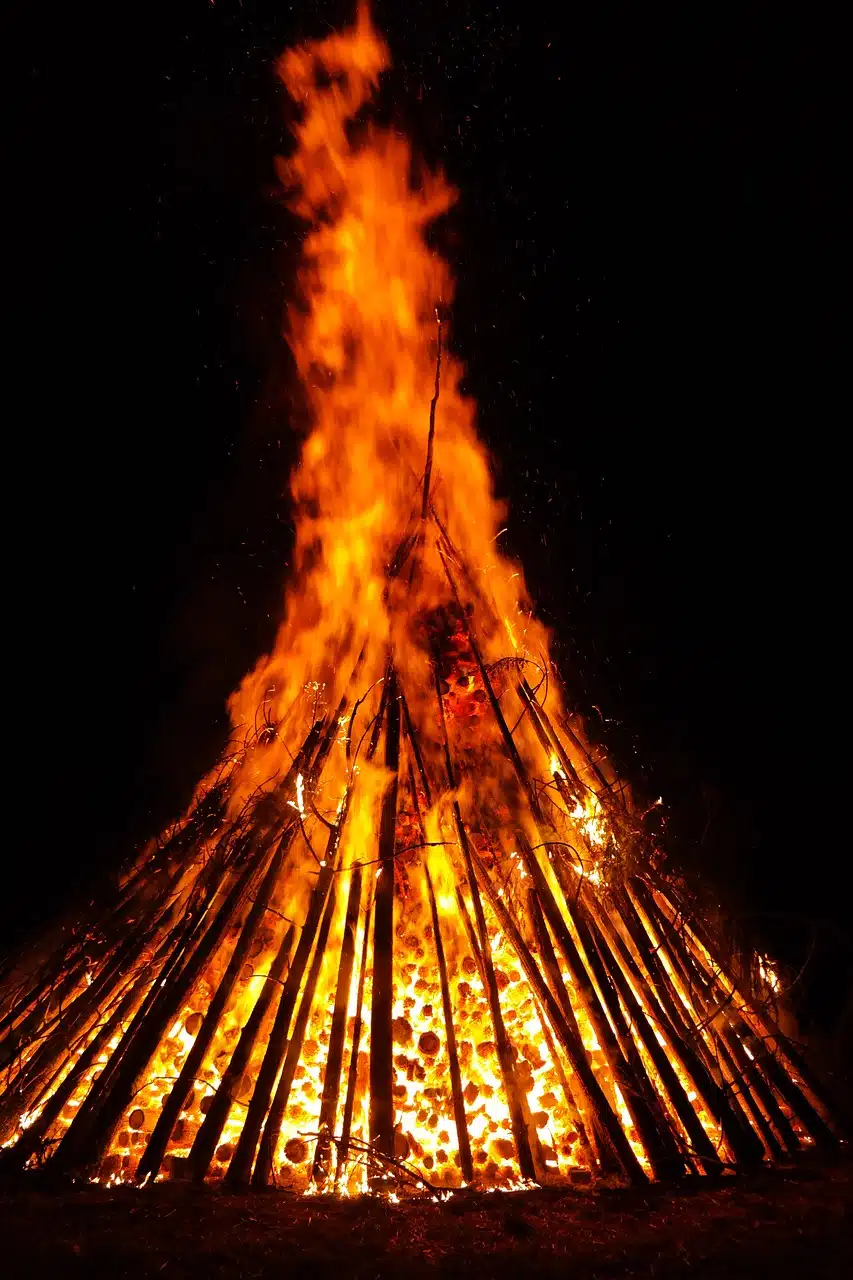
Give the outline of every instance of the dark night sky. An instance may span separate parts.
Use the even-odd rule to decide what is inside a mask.
[[[558,656],[582,707],[597,707],[627,775],[653,794],[663,791],[688,858],[705,866],[793,963],[817,937],[816,976],[850,953],[849,913],[826,887],[847,861],[834,813],[841,773],[843,593],[840,363],[842,346],[840,84],[827,57],[835,38],[812,17],[744,4],[732,18],[713,6],[566,5],[560,21],[533,4],[382,0],[375,13],[396,58],[383,103],[461,190],[460,204],[438,236],[459,277],[453,344],[466,362],[501,492],[510,499],[509,548],[522,557],[540,613],[556,629]],[[115,18],[108,31],[69,29],[67,42],[33,37],[24,55],[16,266],[25,288],[19,318],[24,405],[21,470],[28,516],[16,525],[9,597],[16,615],[13,696],[22,698],[25,843],[8,848],[3,924],[11,940],[48,915],[179,809],[223,738],[225,697],[273,635],[289,544],[286,475],[293,453],[290,370],[280,331],[299,235],[278,199],[272,159],[286,146],[285,114],[271,62],[286,44],[343,22],[348,4],[208,0]]]

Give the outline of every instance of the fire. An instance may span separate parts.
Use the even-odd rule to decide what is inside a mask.
[[[370,121],[366,110],[390,55],[362,6],[352,28],[283,54],[278,74],[301,110],[291,156],[280,167],[290,205],[307,223],[298,299],[288,313],[288,333],[311,425],[291,484],[297,523],[294,565],[276,643],[234,693],[229,708],[243,747],[202,781],[190,811],[127,872],[120,904],[86,944],[96,959],[69,952],[57,982],[66,1015],[55,1014],[51,985],[0,1008],[16,1036],[36,1023],[30,1008],[42,1009],[44,1033],[20,1036],[0,1135],[32,1163],[48,1156],[106,1182],[191,1176],[339,1194],[514,1187],[616,1173],[635,1182],[672,1173],[707,1174],[724,1162],[753,1161],[814,1137],[823,1112],[813,1090],[761,1062],[767,1037],[785,1053],[698,936],[680,925],[676,888],[659,878],[626,877],[620,858],[645,845],[629,796],[562,704],[548,654],[548,634],[531,613],[520,569],[499,552],[502,513],[447,333],[454,281],[426,234],[456,198],[445,177],[417,168],[407,139]],[[776,991],[775,968],[763,957],[759,974]]]

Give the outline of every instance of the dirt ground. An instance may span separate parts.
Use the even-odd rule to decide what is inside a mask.
[[[419,1201],[395,1205],[374,1200],[342,1201],[296,1198],[280,1192],[234,1195],[167,1184],[143,1191],[129,1189],[6,1194],[0,1197],[0,1274],[4,1277],[111,1277],[237,1278],[340,1276],[350,1280],[400,1276],[412,1280],[422,1277],[563,1277],[569,1280],[605,1280],[609,1277],[786,1280],[790,1278],[840,1278],[853,1273],[853,1165],[829,1167],[805,1167],[757,1175],[699,1189],[653,1188],[643,1191],[540,1191],[476,1196],[466,1193],[441,1204]]]

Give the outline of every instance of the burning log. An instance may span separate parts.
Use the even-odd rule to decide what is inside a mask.
[[[177,1081],[166,1100],[137,1170],[137,1180],[157,1176],[171,1134],[179,1115],[185,1108],[206,1054],[256,935],[282,868],[287,847],[293,834],[292,825],[280,839],[254,903],[249,912],[227,966],[201,1024]]]
[[[547,1012],[550,1022],[568,1058],[572,1068],[585,1090],[589,1109],[595,1116],[599,1130],[606,1138],[614,1154],[629,1180],[642,1186],[648,1181],[641,1167],[588,1062],[582,1043],[574,1037],[557,1001],[542,978],[535,961],[514,921],[494,890],[484,869],[478,866],[478,877],[489,898],[490,904],[502,927],[510,937],[530,983]]]
[[[726,1072],[731,1083],[739,1082],[741,1100],[747,1111],[753,1127],[759,1131],[771,1158],[780,1158],[786,1150],[796,1153],[800,1144],[787,1118],[753,1058],[746,1055],[732,1022],[726,1003],[719,1009],[722,1025],[718,1022],[718,1047],[725,1059]],[[660,913],[654,912],[654,923],[667,937],[667,948],[670,959],[682,976],[704,1024],[714,1021],[711,1005],[713,997],[704,974],[697,969],[688,952],[680,945],[670,923]]]
[[[543,975],[553,995],[557,1001],[568,1029],[568,1033],[575,1045],[581,1045],[581,1039],[574,1013],[562,979],[536,892],[531,890],[528,896],[528,905],[536,942],[538,958],[543,969]],[[592,1167],[606,1165],[608,1146],[605,1132],[603,1151],[597,1139],[594,1114],[583,1117],[582,1110],[587,1100],[584,1093],[577,1100],[571,1090],[553,1046],[553,1041],[545,1013],[543,1008],[540,1016],[543,1032],[549,1045],[549,1049],[560,1073],[561,1083],[573,1124],[580,1135]]]
[[[150,1009],[144,1007],[136,1034],[128,1033],[129,1048],[112,1074],[104,1091],[92,1091],[90,1097],[95,1104],[89,1117],[85,1117],[82,1108],[59,1147],[56,1158],[67,1167],[94,1164],[103,1153],[122,1114],[142,1083],[143,1076],[160,1039],[178,1012],[212,954],[222,941],[234,911],[251,884],[266,849],[263,843],[260,850],[253,856],[216,913],[212,922],[178,973],[159,989],[159,997],[152,1002]]]
[[[392,1087],[393,1083],[392,1055],[394,860],[400,748],[400,706],[394,669],[389,663],[387,685],[385,764],[392,778],[383,797],[379,833],[379,864],[374,898],[373,983],[371,1018],[370,1098],[370,1138],[372,1147],[385,1156],[394,1156]]]
[[[350,1147],[352,1121],[358,1076],[358,1066],[363,1020],[362,1015],[367,967],[367,960],[370,932],[369,924],[373,905],[371,896],[368,892],[365,908],[362,947],[360,961],[355,1016],[351,1039],[350,1065],[348,1070],[347,1087],[340,1139],[338,1146],[335,1182],[336,1188],[346,1166]]]
[[[317,1142],[311,1180],[319,1186],[324,1185],[329,1175],[331,1141],[329,1136],[333,1131],[338,1103],[345,1040],[347,1008],[351,986],[357,927],[361,896],[362,872],[358,864],[352,871],[341,951],[319,1121],[320,1137]]]
[[[280,995],[280,984],[291,953],[295,929],[292,924],[287,927],[261,992],[243,1029],[231,1060],[205,1115],[188,1157],[188,1172],[197,1180],[204,1179],[232,1107],[236,1090],[247,1068],[262,1025],[274,999]]]
[[[654,985],[658,1000],[667,1017],[667,1035],[699,1092],[722,1128],[727,1144],[738,1160],[748,1167],[761,1161],[763,1154],[761,1144],[740,1111],[733,1107],[731,1100],[713,1077],[713,1065],[707,1062],[706,1046],[701,1036],[692,1035],[690,1027],[671,994],[669,981],[658,954],[654,949],[627,893],[620,895],[620,916]]]
[[[323,912],[334,880],[341,830],[345,816],[345,809],[337,826],[329,835],[325,856],[313,891],[300,937],[277,1010],[275,1019],[238,1143],[226,1175],[226,1180],[230,1185],[237,1186],[248,1184],[274,1085],[282,1066],[290,1024],[302,980],[317,934]]]
[[[336,903],[337,883],[334,879],[326,898],[325,907],[317,936],[312,960],[282,1067],[281,1074],[270,1109],[264,1124],[251,1184],[257,1188],[268,1186],[272,1180],[275,1150],[304,1040]]]
[[[645,1071],[608,970],[603,962],[585,918],[582,902],[578,899],[573,906],[572,917],[591,972],[596,981],[604,1017],[595,1021],[596,1030],[609,1031],[611,1023],[615,1032],[613,1037],[605,1036],[612,1069],[614,1061],[619,1064],[613,1071],[625,1096],[626,1104],[633,1117],[643,1145],[648,1154],[656,1177],[679,1176],[685,1171],[685,1162],[672,1137],[669,1122]]]
[[[788,1148],[792,1139],[797,1142],[771,1091],[775,1088],[806,1128],[815,1142],[828,1150],[837,1145],[832,1129],[814,1105],[821,1097],[814,1089],[815,1081],[803,1069],[801,1086],[795,1085],[791,1070],[798,1072],[799,1055],[788,1042],[784,1042],[780,1032],[764,1027],[762,1035],[756,1035],[754,1023],[762,1024],[756,1011],[749,1017],[744,1016],[745,999],[730,976],[720,967],[716,976],[698,952],[676,944],[669,949],[679,954],[681,962],[689,963],[697,981],[708,987],[716,982],[726,1019],[736,1024],[733,1039],[736,1044],[738,1027],[751,1056],[742,1074],[760,1091],[762,1086],[754,1084],[764,1070],[771,1092],[769,1100],[765,1092],[763,1100]],[[653,910],[655,922],[672,936],[674,927],[664,911],[657,910],[653,900],[646,897],[645,904]],[[782,1055],[788,1055],[789,1067],[787,1071],[778,1059]],[[732,997],[737,991],[741,1004],[737,1006]],[[775,1042],[776,1052],[770,1049],[770,1044]],[[724,979],[728,990],[719,981]]]
[[[447,968],[435,895],[428,867],[425,863],[424,869],[429,898],[436,955],[438,965],[447,1043],[448,1059],[460,1162],[463,1180],[469,1183],[473,1178],[473,1167],[469,1137],[467,1129],[461,1078],[457,1049],[453,1011],[448,982]]]
[[[45,1143],[49,1132],[81,1081],[97,1061],[127,1017],[133,1014],[146,993],[152,975],[148,975],[147,980],[140,978],[132,982],[113,1012],[79,1056],[76,1061],[47,1099],[37,1116],[24,1132],[16,1145],[5,1153],[21,1169]],[[164,944],[159,959],[164,959],[169,944]],[[158,972],[155,959],[152,972]]]
[[[653,1013],[647,1015],[646,1008],[654,1010],[654,1002],[639,972],[625,951],[618,935],[610,926],[605,913],[592,916],[596,927],[606,940],[607,945],[600,947],[600,954],[607,964],[612,978],[665,1088],[669,1099],[688,1136],[693,1154],[704,1174],[719,1173],[719,1160],[713,1144],[705,1131],[667,1054],[659,1042],[657,1032],[661,1024],[653,1020]],[[646,1007],[641,1003],[625,970],[629,971],[638,990],[646,995]]]

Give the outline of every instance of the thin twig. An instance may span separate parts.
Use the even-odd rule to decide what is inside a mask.
[[[430,406],[429,428],[426,463],[424,477],[421,517],[422,522],[426,521],[429,509],[429,495],[433,462],[436,408],[440,392],[440,379],[442,344],[441,318],[437,307],[436,309],[437,335],[437,353],[434,392]]]

